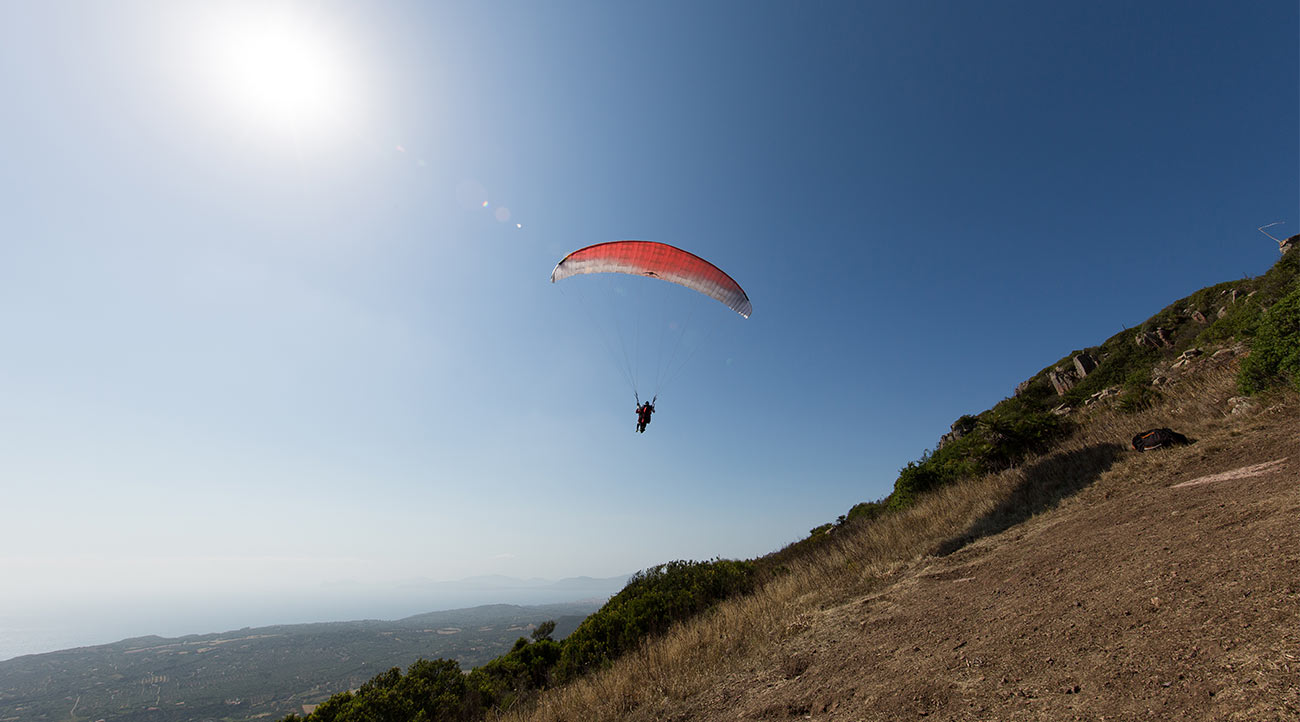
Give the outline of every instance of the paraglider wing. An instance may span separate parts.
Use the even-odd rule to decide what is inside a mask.
[[[709,262],[690,253],[667,244],[650,241],[625,240],[597,244],[572,252],[557,264],[551,275],[551,281],[555,282],[574,275],[593,273],[620,273],[657,278],[695,290],[717,300],[746,318],[752,314],[751,304],[745,292],[731,277]]]

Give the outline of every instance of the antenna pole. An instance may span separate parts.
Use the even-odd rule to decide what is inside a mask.
[[[1284,243],[1284,241],[1278,239],[1267,233],[1264,229],[1277,225],[1284,224],[1284,221],[1280,221],[1261,226],[1257,230],[1276,242],[1279,244],[1279,250]]]

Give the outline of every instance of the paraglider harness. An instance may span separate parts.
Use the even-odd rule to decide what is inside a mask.
[[[634,392],[634,397],[637,401],[637,405],[636,409],[638,417],[636,431],[639,433],[644,433],[646,426],[650,423],[651,417],[654,411],[654,401],[657,400],[657,395],[649,402],[643,404],[639,399],[639,394]]]

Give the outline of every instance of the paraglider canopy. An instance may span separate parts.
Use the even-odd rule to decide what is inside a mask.
[[[746,318],[752,314],[752,306],[746,293],[735,280],[713,264],[688,252],[667,244],[653,241],[623,240],[592,245],[570,253],[557,264],[551,275],[551,282],[555,282],[574,275],[596,273],[620,273],[657,278],[695,290],[717,300]]]
[[[575,282],[578,299],[596,327],[608,352],[622,371],[637,400],[639,418],[645,405],[653,409],[653,402],[642,405],[638,391],[652,388],[656,398],[678,375],[706,339],[726,318],[735,319],[699,296],[711,297],[747,319],[753,311],[748,296],[736,281],[712,263],[679,248],[655,241],[624,240],[593,244],[568,254],[555,265],[550,278],[553,283],[573,276],[591,274],[590,282]],[[618,273],[668,282],[694,292],[679,294],[663,284],[619,281]],[[642,387],[641,368],[653,371],[653,386]],[[584,285],[599,292],[599,301],[586,299],[582,291]],[[669,296],[680,297],[681,305],[666,303]],[[655,303],[642,304],[648,290]]]

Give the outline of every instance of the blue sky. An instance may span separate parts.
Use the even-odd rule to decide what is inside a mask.
[[[899,468],[933,445],[955,417],[988,408],[1049,362],[1104,339],[1202,286],[1267,270],[1278,251],[1255,227],[1282,220],[1275,233],[1300,233],[1300,76],[1294,44],[1300,24],[1295,3],[911,2],[827,3],[5,3],[0,8],[0,399],[0,575],[24,593],[2,595],[0,619],[51,606],[168,599],[202,613],[227,596],[277,600],[322,595],[322,583],[353,582],[378,590],[400,581],[496,573],[527,577],[611,576],[677,558],[750,557],[779,548],[859,502],[887,495]],[[605,305],[547,280],[562,255],[590,243],[627,238],[667,241],[714,261],[746,287],[755,309],[747,321],[698,296],[709,334],[666,392],[647,434],[634,434],[631,391],[584,309]],[[691,301],[653,287],[636,297],[663,320]]]

